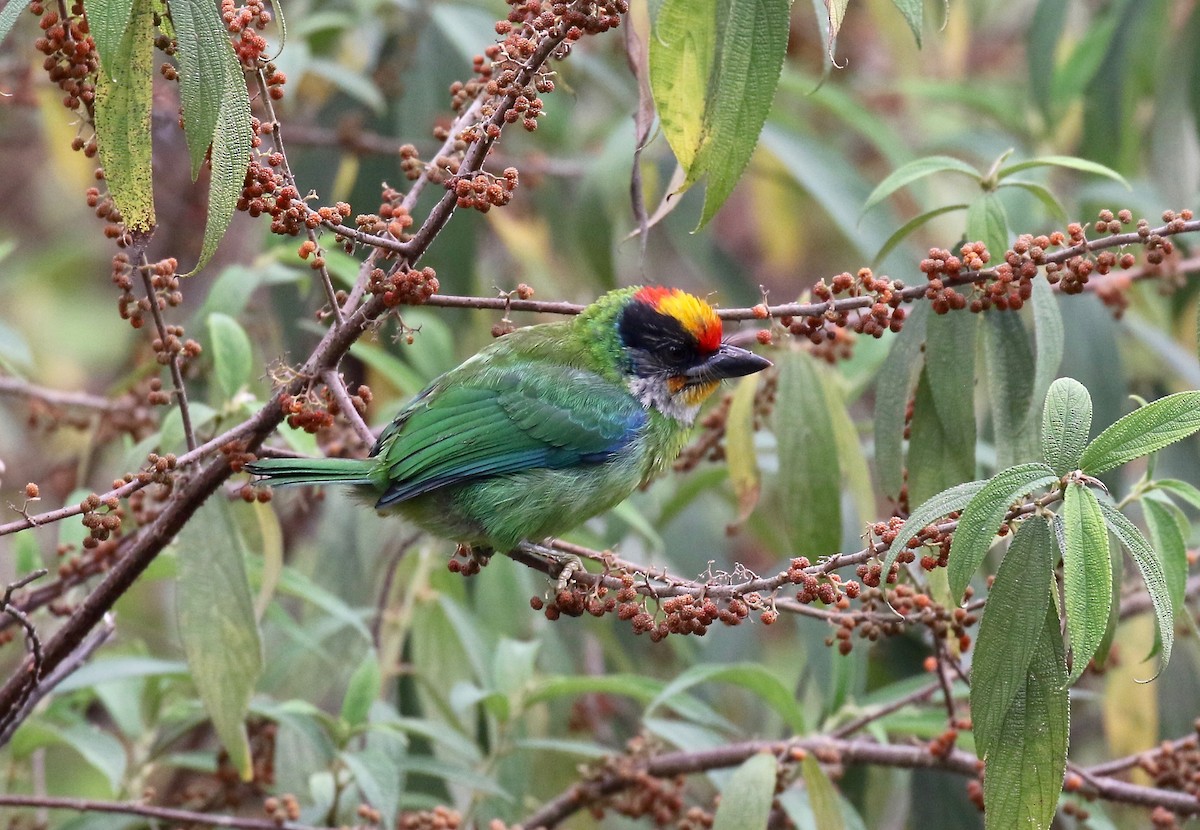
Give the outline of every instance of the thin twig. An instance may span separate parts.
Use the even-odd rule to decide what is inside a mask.
[[[336,402],[341,412],[351,425],[357,435],[367,447],[371,447],[376,441],[375,435],[363,419],[353,403],[339,372],[335,369],[330,369],[322,374],[322,379]]]
[[[0,717],[0,733],[5,732],[18,721],[17,716],[33,696],[34,691],[42,680],[44,659],[41,640],[36,629],[25,613],[11,603],[13,593],[47,574],[47,570],[43,568],[34,571],[7,586],[0,602],[0,610],[24,629],[26,647],[32,656],[27,675],[28,679],[23,684],[15,706]]]
[[[122,402],[87,393],[56,390],[31,384],[18,378],[0,376],[0,395],[25,398],[39,401],[55,407],[70,407],[96,410],[107,413],[120,411],[126,408]]]
[[[92,631],[73,652],[39,682],[30,694],[0,730],[0,745],[6,744],[16,730],[37,704],[42,699],[71,674],[80,668],[91,656],[99,648],[112,637],[117,629],[111,615],[106,615],[103,623]]]
[[[149,306],[164,353],[168,355],[168,363],[176,397],[180,412],[183,430],[188,450],[195,450],[197,445],[178,353],[168,350],[169,337],[150,273],[151,267],[143,249],[139,254],[137,269],[141,275]]]
[[[0,794],[0,806],[40,808],[56,810],[67,810],[84,813],[102,813],[140,816],[180,825],[196,824],[214,827],[233,828],[240,830],[333,830],[294,822],[277,822],[271,819],[260,819],[238,816],[210,814],[131,802],[115,802],[87,799],[28,795]]]
[[[271,139],[275,149],[282,158],[281,168],[286,184],[299,191],[284,148],[280,122],[276,116],[263,68],[259,68],[254,74],[259,91],[260,104],[264,107],[268,122],[272,125]],[[334,289],[331,276],[326,265],[322,263],[316,269],[337,325],[344,324],[344,317]],[[315,229],[306,225],[307,237],[315,247],[320,245]],[[307,204],[302,202],[307,209]]]

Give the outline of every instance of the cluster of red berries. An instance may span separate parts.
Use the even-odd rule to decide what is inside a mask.
[[[328,407],[311,392],[300,395],[294,395],[286,394],[281,397],[280,404],[289,426],[313,434],[333,426],[335,420],[333,414],[329,412]]]
[[[99,58],[84,15],[83,2],[74,2],[67,16],[61,18],[58,11],[47,8],[43,0],[36,0],[28,6],[30,11],[41,18],[39,24],[44,34],[35,41],[35,48],[46,56],[42,64],[51,81],[57,85],[64,94],[62,103],[68,110],[75,111],[82,106],[90,113],[95,97],[94,79],[99,67]],[[93,157],[97,150],[94,138],[87,142],[77,137],[74,148],[85,152],[88,157]]]
[[[89,536],[82,542],[84,549],[93,549],[101,542],[108,540],[111,535],[119,533],[125,513],[117,497],[111,496],[103,500],[95,494],[91,494],[80,503],[82,525],[89,531]],[[106,513],[97,512],[101,506],[106,507]]]
[[[95,210],[95,215],[106,223],[102,232],[106,238],[114,240],[119,248],[129,247],[132,243],[132,236],[125,227],[123,223],[123,217],[111,196],[105,193],[98,186],[91,186],[84,192],[87,205]],[[97,181],[104,181],[105,174],[102,168],[95,168],[94,177]]]
[[[821,316],[809,316],[798,319],[788,316],[781,317],[781,323],[793,336],[809,340],[818,356],[831,362],[849,355],[852,342],[848,332],[879,338],[887,331],[899,332],[908,313],[902,308],[904,283],[884,277],[876,277],[870,268],[862,268],[854,276],[847,272],[836,275],[828,284],[823,278],[812,289],[814,300],[830,304],[830,308]],[[838,298],[854,298],[871,296],[874,302],[866,309],[838,309],[834,303]]]
[[[472,179],[462,178],[448,182],[446,187],[453,190],[457,198],[457,207],[477,210],[482,213],[487,213],[492,206],[501,207],[510,203],[518,182],[518,170],[513,167],[507,167],[501,176],[497,177],[482,171],[476,173]]]
[[[222,18],[230,34],[235,36],[233,45],[235,53],[244,68],[254,70],[259,69],[259,62],[267,46],[267,41],[257,32],[264,30],[271,20],[271,13],[267,11],[262,0],[248,0],[245,6],[239,8],[233,0],[222,0],[221,5]]]
[[[278,797],[272,796],[265,799],[263,803],[263,810],[276,825],[281,826],[286,823],[299,821],[301,813],[300,804],[296,796],[290,793],[286,793]]]
[[[304,204],[296,187],[287,183],[282,168],[284,160],[282,153],[272,152],[261,158],[253,155],[247,168],[241,193],[235,207],[253,217],[268,214],[271,218],[271,233],[296,236],[305,228],[314,229],[323,218],[329,217],[331,222],[336,215],[338,225],[342,218],[349,215],[349,205],[345,206],[345,213],[341,213],[341,204],[336,209],[322,208],[325,214],[310,212]],[[261,133],[270,133],[273,127],[252,118],[251,124],[254,135],[252,143],[256,146],[261,146]]]
[[[1147,773],[1153,780],[1156,787],[1188,793],[1200,799],[1200,718],[1194,724],[1195,733],[1176,741],[1164,741],[1156,749],[1142,754],[1138,761],[1138,767]]]
[[[458,811],[443,805],[439,805],[430,810],[407,813],[400,815],[397,825],[398,830],[456,830],[462,825],[462,816]]]
[[[381,296],[384,306],[391,308],[401,305],[421,305],[438,292],[439,284],[434,268],[425,267],[421,269],[399,268],[389,274],[378,268],[372,270],[368,278],[367,292]]]

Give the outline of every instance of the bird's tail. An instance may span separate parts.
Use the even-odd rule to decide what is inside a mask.
[[[307,458],[285,459],[261,459],[245,466],[246,470],[265,479],[271,486],[328,484],[372,484],[371,471],[377,462],[373,459]]]

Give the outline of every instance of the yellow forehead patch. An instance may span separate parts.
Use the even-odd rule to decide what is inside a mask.
[[[651,304],[660,312],[680,320],[684,327],[695,336],[702,350],[707,352],[716,351],[720,346],[722,331],[722,324],[714,309],[705,301],[679,289],[654,286],[650,286],[640,289],[635,296],[639,300]]]

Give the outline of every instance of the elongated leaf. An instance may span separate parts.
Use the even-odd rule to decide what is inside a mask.
[[[1189,483],[1178,479],[1157,479],[1152,482],[1153,487],[1167,492],[1174,496],[1181,498],[1195,508],[1200,509],[1200,489]]]
[[[725,201],[748,164],[771,105],[786,50],[790,5],[786,0],[728,0],[719,4],[711,0],[699,4],[691,0],[666,0],[659,9],[650,46],[651,87],[667,140],[687,174],[684,189],[707,175],[704,205],[699,225],[707,223]],[[722,25],[717,25],[718,15],[725,17]]]
[[[681,690],[673,693],[669,698],[661,696],[666,684],[643,675],[614,673],[606,675],[568,676],[553,676],[540,681],[530,690],[525,699],[526,705],[552,699],[596,693],[627,696],[647,704],[657,700],[656,706],[663,706],[693,721],[706,723],[733,730],[733,724],[719,715],[715,710]]]
[[[155,223],[152,177],[152,155],[151,122],[153,69],[152,56],[154,26],[150,0],[135,0],[115,59],[98,74],[95,101],[95,120],[99,158],[104,168],[109,192],[120,212],[125,226],[132,231],[149,231]]]
[[[1045,280],[1034,280],[1031,301],[1033,311],[1035,343],[1035,366],[1032,392],[1025,421],[1027,429],[1036,429],[1043,415],[1043,401],[1061,366],[1065,347],[1064,325],[1056,294]]]
[[[27,9],[29,5],[28,0],[9,0],[1,10],[0,8],[0,44],[5,39],[19,18],[21,13]]]
[[[1043,414],[1042,441],[1043,460],[1060,476],[1077,469],[1090,433],[1092,410],[1091,398],[1086,388],[1076,380],[1069,378],[1060,378],[1052,384],[1046,396]]]
[[[736,769],[721,794],[721,800],[713,820],[713,830],[767,830],[777,777],[777,763],[775,757],[768,753],[759,753],[750,757]]]
[[[1172,610],[1176,612],[1181,609],[1185,594],[1188,567],[1185,536],[1168,506],[1153,499],[1142,499],[1141,503],[1150,535],[1162,566]]]
[[[1043,166],[1053,166],[1072,169],[1107,177],[1129,188],[1128,182],[1116,171],[1104,165],[1082,158],[1058,155],[1050,155],[1027,160],[1002,167],[997,173],[997,177],[1002,180],[1015,173],[1028,169]]]
[[[664,688],[647,707],[645,715],[650,715],[659,707],[671,701],[678,695],[702,683],[719,682],[730,683],[743,687],[767,703],[787,724],[793,733],[802,734],[805,730],[803,713],[793,694],[767,669],[757,663],[734,663],[730,664],[701,664],[686,670]]]
[[[863,452],[859,435],[846,403],[845,393],[839,381],[839,376],[832,372],[820,371],[818,377],[823,387],[823,396],[829,412],[839,463],[849,493],[853,499],[860,520],[877,515],[875,507],[875,493],[866,457]]]
[[[662,130],[676,158],[685,171],[692,170],[703,142],[705,108],[700,104],[707,99],[709,81],[717,50],[717,31],[718,3],[714,0],[667,0],[659,7],[649,45],[650,83]]]
[[[976,435],[974,407],[976,340],[980,315],[974,314],[952,313],[933,316],[928,322],[926,346],[926,370],[935,410],[954,468],[965,474],[959,480],[971,478],[974,472]]]
[[[377,654],[369,649],[351,676],[342,702],[341,717],[350,727],[357,727],[365,722],[372,703],[378,698],[382,687],[382,677]]]
[[[1081,470],[1090,475],[1096,475],[1167,446],[1200,430],[1200,391],[1172,394],[1146,405],[1121,418],[1105,430],[1085,448],[1080,463]]]
[[[887,552],[882,562],[884,573],[888,571],[899,553],[918,532],[938,519],[952,512],[963,510],[988,482],[980,480],[956,485],[937,494],[913,510],[901,528],[895,540]]]
[[[865,213],[888,197],[902,188],[930,175],[943,172],[956,172],[978,180],[982,178],[982,174],[973,166],[956,158],[948,156],[930,156],[915,160],[898,168],[886,177],[870,194],[863,205],[862,212]]]
[[[1001,733],[1010,705],[1025,686],[1030,665],[1039,641],[1030,635],[1045,622],[1047,608],[1050,602],[1054,555],[1054,540],[1047,522],[1043,517],[1034,517],[1022,523],[997,572],[980,624],[972,668],[971,709],[976,748],[980,757],[987,757]]]
[[[756,373],[741,379],[735,388],[726,423],[726,456],[730,478],[737,501],[738,508],[736,524],[744,522],[753,511],[759,499],[761,484],[754,443],[754,404],[759,377]]]
[[[812,753],[807,753],[801,764],[801,771],[807,792],[815,826],[819,830],[843,830],[845,823],[841,810],[841,803],[836,789],[822,768],[820,763]]]
[[[999,183],[997,188],[1016,188],[1024,190],[1034,196],[1045,208],[1051,219],[1064,223],[1068,221],[1066,211],[1052,191],[1042,185],[1036,183],[1010,179]]]
[[[1108,529],[1121,543],[1137,565],[1154,607],[1161,646],[1161,658],[1159,672],[1169,663],[1173,646],[1174,628],[1174,605],[1162,562],[1142,533],[1123,513],[1114,506],[1101,501],[1100,506]]]
[[[249,379],[253,366],[252,348],[249,338],[239,323],[225,314],[215,312],[210,314],[207,323],[213,357],[214,375],[224,400],[229,400],[238,392]]]
[[[924,4],[922,0],[892,0],[893,4],[902,15],[912,31],[918,48],[922,47],[922,33]]]
[[[1063,24],[1068,0],[1039,0],[1027,31],[1027,43],[1025,52],[1029,70],[1029,85],[1036,103],[1047,123],[1053,122],[1055,101],[1052,93],[1057,45],[1064,32]]]
[[[997,467],[1002,468],[1037,459],[1036,429],[1032,429],[1027,418],[1033,396],[1033,378],[1035,370],[1035,359],[1027,331],[1018,315],[1002,311],[990,311],[984,314],[983,342],[989,406],[992,418]]]
[[[111,68],[128,59],[128,55],[122,52],[124,37],[132,16],[133,0],[85,0],[84,4],[88,25],[88,30],[94,41],[100,59],[101,71],[109,74],[112,79]],[[20,7],[21,3],[10,3],[9,6]]]
[[[384,826],[393,826],[401,797],[401,789],[404,783],[405,751],[402,743],[384,744],[379,741],[375,741],[362,751],[340,753],[339,758],[350,771],[365,801],[381,812]]]
[[[969,466],[961,448],[952,445],[937,412],[930,383],[928,367],[921,371],[913,401],[913,410],[907,456],[908,480],[908,492],[910,503],[923,501],[957,482],[971,479],[975,472],[973,464]]]
[[[240,193],[248,163],[251,139],[249,96],[242,69],[235,55],[217,8],[204,0],[175,0],[169,5],[177,32],[180,86],[185,134],[188,146],[193,180],[197,178],[206,158],[211,160],[212,171],[208,211],[201,253],[193,273],[207,262],[227,228]]]
[[[257,523],[259,545],[261,549],[262,566],[258,592],[255,598],[255,618],[260,622],[278,587],[284,567],[283,537],[282,530],[278,516],[268,504],[257,502],[252,506]]]
[[[927,211],[918,215],[904,224],[891,235],[875,255],[872,261],[872,267],[876,268],[902,242],[917,229],[936,217],[949,212],[968,209],[966,204],[953,204]]]
[[[986,554],[1010,506],[1019,498],[1058,480],[1049,466],[1039,463],[1028,463],[1003,470],[990,479],[969,502],[963,512],[952,542],[948,568],[951,595],[956,601],[960,598]]]
[[[820,370],[812,356],[805,352],[789,352],[778,359],[779,377],[774,426],[778,444],[779,467],[778,488],[783,519],[793,551],[813,558],[835,552],[841,543],[840,474],[835,440],[828,407],[824,401],[823,386],[818,376]]]
[[[1112,599],[1112,575],[1104,519],[1096,496],[1082,484],[1071,482],[1067,486],[1063,508],[1056,520],[1056,530],[1063,555],[1063,591],[1073,660],[1071,680],[1077,679],[1087,667],[1105,633]]]
[[[924,362],[923,348],[929,311],[928,304],[922,303],[915,308],[899,334],[895,336],[887,357],[880,368],[875,393],[874,435],[875,439],[875,462],[881,488],[888,496],[897,497],[903,484],[903,436],[905,413],[910,396]]]
[[[984,782],[985,826],[988,830],[1024,830],[1031,827],[1048,828],[1054,817],[1062,787],[1068,744],[1069,704],[1062,641],[1054,608],[1052,603],[1047,609],[1045,622],[1036,637],[1037,644],[1025,683],[1013,699],[995,739],[991,741]]]
[[[994,192],[984,192],[969,204],[967,215],[967,235],[969,239],[983,241],[991,254],[993,261],[999,261],[1008,247],[1011,235],[1006,211],[1002,203]]]
[[[229,504],[221,498],[208,499],[179,533],[179,572],[177,594],[179,630],[191,675],[218,736],[244,781],[252,776],[250,752],[244,722],[257,679],[262,671],[262,650],[244,563],[245,545],[232,521]]]

